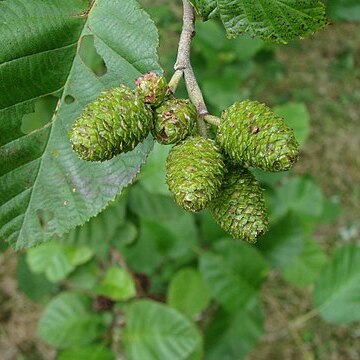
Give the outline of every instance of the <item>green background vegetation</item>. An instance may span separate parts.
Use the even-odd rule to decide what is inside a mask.
[[[137,360],[163,359],[158,354],[166,354],[167,348],[155,335],[158,328],[167,328],[172,347],[179,348],[179,359],[200,359],[204,347],[206,359],[326,359],[357,360],[360,355],[360,250],[360,159],[357,155],[360,147],[360,25],[360,9],[356,1],[328,1],[332,24],[309,39],[293,42],[287,46],[270,44],[246,37],[228,41],[220,24],[216,22],[198,23],[192,59],[194,67],[210,110],[216,115],[235,101],[250,98],[265,102],[286,118],[303,147],[300,161],[291,173],[270,174],[255,172],[265,189],[272,225],[269,233],[254,247],[231,239],[216,226],[207,211],[194,215],[181,211],[171,199],[164,181],[164,163],[169,147],[156,145],[136,182],[101,214],[62,238],[19,254],[4,248],[0,256],[0,359],[85,359],[113,359],[110,349],[117,351],[123,349]],[[142,0],[144,6],[160,29],[160,62],[167,77],[171,77],[181,23],[181,2]],[[35,113],[24,116],[22,131],[28,132],[46,122],[56,105],[56,98],[49,96],[37,104]],[[89,36],[83,44],[81,58],[99,76],[106,74],[106,69]],[[150,337],[150,341],[157,349],[151,358],[149,346],[140,340],[131,347],[133,336],[139,328]],[[139,296],[166,302],[168,307],[145,300],[132,304],[128,302],[137,292]],[[204,333],[203,345],[194,324]],[[178,96],[186,96],[185,89],[179,88]],[[126,328],[120,331],[123,320],[126,313]],[[48,213],[39,215],[46,222]]]

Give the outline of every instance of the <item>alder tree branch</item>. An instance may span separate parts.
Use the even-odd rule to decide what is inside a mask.
[[[190,0],[183,0],[183,25],[179,43],[178,50],[177,60],[174,67],[175,71],[184,71],[190,63],[191,45],[192,39],[195,35],[195,13],[193,8],[189,1]]]
[[[199,131],[202,136],[207,137],[207,132],[206,125],[204,120],[204,116],[208,114],[208,111],[200,88],[191,65],[189,64],[184,71],[186,88],[189,95],[189,97],[192,102],[196,107],[198,114],[198,125]]]
[[[192,39],[195,34],[195,15],[192,6],[188,0],[183,0],[183,24],[178,47],[177,59],[174,68],[175,72],[172,78],[169,83],[169,89],[174,93],[180,81],[184,74],[184,71],[190,63],[191,45]]]
[[[169,83],[170,90],[174,93],[182,77],[184,76],[186,86],[189,97],[193,104],[196,106],[198,114],[198,127],[201,135],[205,137],[207,136],[205,120],[211,124],[218,126],[221,120],[213,116],[209,115],[203,96],[202,92],[197,81],[195,74],[191,65],[191,46],[192,40],[195,34],[195,12],[193,7],[188,0],[183,0],[183,26],[179,42],[177,58],[174,68],[175,72]]]

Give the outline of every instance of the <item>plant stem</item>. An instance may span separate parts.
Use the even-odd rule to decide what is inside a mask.
[[[204,121],[204,116],[208,114],[208,111],[203,96],[190,62],[191,46],[192,39],[195,34],[195,13],[194,9],[188,0],[183,0],[183,24],[181,36],[180,36],[177,59],[174,68],[175,72],[169,84],[170,89],[174,92],[182,76],[184,75],[186,86],[190,99],[196,107],[198,112],[198,125],[199,131],[202,136],[207,137],[206,124]]]
[[[188,0],[183,0],[183,25],[181,34],[179,42],[177,59],[174,67],[175,71],[184,71],[190,63],[191,43],[192,39],[195,34],[195,15],[194,10],[192,6]]]
[[[320,310],[317,308],[314,309],[297,318],[291,322],[291,325],[294,327],[298,327],[305,323],[311,319],[319,315]]]
[[[185,70],[184,69],[185,81],[187,89],[190,99],[196,107],[198,112],[198,113],[202,118],[208,114],[208,111],[204,100],[203,95],[199,86],[195,75],[192,66],[189,64]]]
[[[217,126],[219,126],[221,122],[221,119],[219,117],[208,114],[204,116],[204,120],[210,124]]]
[[[170,90],[172,94],[174,94],[179,84],[179,83],[183,76],[183,70],[176,70],[173,75],[169,83],[168,84]]]
[[[197,120],[200,134],[204,137],[207,137],[207,133],[206,124],[204,120],[204,116],[208,114],[208,111],[201,91],[199,86],[192,68],[190,63],[184,72],[186,86],[189,97],[192,102],[196,107],[199,116]]]

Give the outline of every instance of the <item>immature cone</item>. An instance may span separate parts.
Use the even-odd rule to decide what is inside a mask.
[[[138,144],[144,140],[152,128],[153,122],[153,116],[152,112],[132,90],[125,86],[103,91],[98,98],[87,106],[81,115],[75,122],[69,134],[71,144],[73,149],[78,155],[82,159],[90,161],[103,161],[108,160],[121,153],[127,152],[134,149]]]
[[[225,170],[225,166],[221,152],[213,140],[207,139],[199,136],[197,137],[190,137],[183,142],[173,147],[169,154],[167,161],[167,175],[166,179],[169,189],[173,195],[177,203],[186,210],[194,212],[204,209],[217,194],[221,186]]]
[[[245,101],[236,103],[223,112],[221,125],[218,127],[217,140],[218,143],[234,162],[245,167],[256,167],[268,171],[276,172],[288,170],[296,162],[299,152],[299,145],[295,137],[292,129],[287,126],[282,118],[278,116],[267,106],[256,101]]]
[[[155,108],[161,105],[164,100],[170,95],[170,91],[165,77],[157,75],[157,74],[150,72],[141,77],[138,78],[135,83],[136,85],[136,91],[139,97],[143,98],[145,103],[151,105],[151,107]]]
[[[209,205],[215,220],[219,225],[222,228],[234,238],[241,239],[251,243],[255,243],[258,237],[265,233],[268,227],[268,223],[267,214],[263,192],[258,182],[248,170],[244,169],[231,169],[226,176],[222,187],[217,197]]]
[[[170,99],[165,102],[155,110],[154,126],[152,133],[158,142],[166,145],[169,144],[175,144],[189,136],[196,122],[197,112],[195,107],[188,99]]]

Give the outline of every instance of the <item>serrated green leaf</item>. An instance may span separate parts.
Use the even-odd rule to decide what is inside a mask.
[[[200,270],[214,298],[229,311],[234,311],[243,307],[259,292],[261,284],[267,275],[268,268],[265,260],[261,254],[253,247],[243,242],[237,242],[230,240],[216,243],[213,251],[204,253],[200,258]]]
[[[65,246],[78,247],[83,247],[85,246],[92,249],[97,255],[104,259],[105,259],[108,254],[110,244],[113,239],[118,233],[118,231],[125,222],[126,212],[126,201],[123,197],[113,202],[101,213],[97,216],[91,219],[82,226],[77,227],[66,234],[58,241]]]
[[[217,2],[217,0],[190,0],[193,5],[195,9],[197,14],[202,17],[203,20],[205,21],[218,15]]]
[[[327,21],[324,3],[320,0],[270,0],[266,1],[260,0],[217,0],[220,16],[229,37],[234,37],[244,33],[250,34],[251,36],[258,37],[264,40],[282,43],[286,43],[298,37],[304,37],[312,34],[326,25]]]
[[[176,309],[190,318],[199,313],[209,305],[211,296],[210,297],[210,292],[203,280],[200,273],[196,270],[191,268],[184,268],[176,273],[171,280],[168,290],[167,297],[167,301],[170,306]]]
[[[306,286],[312,284],[318,277],[319,273],[326,263],[327,259],[325,253],[321,249],[317,243],[310,239],[306,239],[304,243],[303,249],[300,255],[286,267],[282,269],[282,274],[285,280],[293,284],[300,286]]]
[[[91,311],[91,303],[90,299],[83,295],[72,293],[63,293],[51,300],[46,308],[39,322],[37,333],[44,341],[55,347],[60,349],[89,343],[99,336],[104,330],[103,321],[101,316]]]
[[[206,360],[216,360],[220,359],[233,360],[243,359],[256,344],[264,332],[264,317],[257,298],[255,298],[247,304],[245,308],[232,312],[227,312],[220,308],[215,317],[206,330],[205,335],[205,346]]]
[[[74,348],[68,349],[60,353],[56,360],[116,360],[115,356],[112,351],[103,345],[91,345],[78,348]]]
[[[128,360],[157,360],[161,359],[182,360],[186,360],[198,347],[201,342],[201,336],[193,323],[180,313],[173,309],[165,305],[146,300],[141,300],[130,305],[126,310],[126,325],[123,331],[123,342],[125,347],[125,351]]]
[[[341,248],[334,252],[332,260],[322,271],[317,281],[313,295],[314,303],[320,310],[321,317],[328,322],[341,324],[348,323],[360,320],[360,247],[352,245],[348,245]]]
[[[110,267],[106,272],[104,278],[100,284],[96,291],[100,295],[102,295],[115,301],[124,301],[128,300],[132,298],[136,295],[136,289],[134,281],[130,274],[121,268],[117,267]]]
[[[150,71],[160,71],[156,54],[158,39],[156,28],[135,0],[120,0],[116,1],[96,0],[91,3],[92,7],[88,9],[89,0],[49,1],[27,0],[5,0],[0,2],[0,106],[0,239],[10,242],[17,248],[27,247],[47,240],[55,235],[59,236],[100,212],[137,174],[153,144],[150,138],[131,152],[104,163],[87,163],[78,159],[71,149],[67,136],[68,130],[85,105],[94,99],[103,89],[124,84],[131,85],[140,74]],[[50,122],[27,134],[21,132],[22,117],[34,111],[36,103],[51,93],[60,98]],[[82,60],[79,51],[83,36],[93,36],[97,53],[103,58],[107,68],[107,73],[99,78]]]

